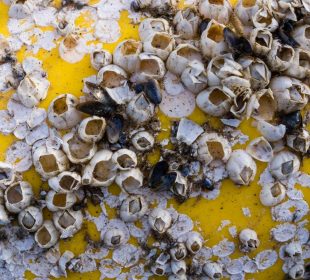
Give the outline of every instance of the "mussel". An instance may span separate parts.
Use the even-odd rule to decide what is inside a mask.
[[[149,100],[151,102],[155,105],[159,105],[161,103],[162,99],[161,90],[158,82],[154,79],[151,79],[146,82],[137,84],[134,86],[136,92],[139,93],[144,92]]]
[[[239,36],[229,28],[227,27],[225,27],[223,32],[225,40],[227,44],[231,50],[236,56],[245,55],[251,55],[252,53],[252,49],[251,45],[248,40],[244,37],[243,36]]]

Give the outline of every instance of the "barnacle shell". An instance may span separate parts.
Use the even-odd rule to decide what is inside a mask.
[[[166,210],[159,208],[154,208],[149,215],[148,220],[150,225],[152,229],[161,234],[167,231],[167,230],[171,225],[172,219],[170,213]]]
[[[207,58],[211,58],[222,54],[229,49],[224,39],[224,35],[223,33],[225,26],[219,23],[214,20],[211,20],[204,31],[201,36],[201,45],[202,51],[205,57]]]
[[[20,2],[16,0],[15,0],[11,2],[11,5],[8,12],[10,18],[17,19],[23,19],[28,17],[33,11],[35,7],[35,2],[33,1],[26,1]]]
[[[170,249],[170,255],[173,260],[178,261],[183,260],[187,255],[187,251],[186,247],[184,243],[177,243],[175,246]]]
[[[252,24],[252,17],[255,15],[259,8],[258,1],[256,0],[239,0],[236,5],[234,9],[234,10],[236,14],[243,24],[247,26],[251,26]]]
[[[112,159],[112,160],[115,164],[119,170],[130,170],[131,168],[135,168],[137,164],[137,157],[135,153],[135,152],[132,151],[124,148],[125,149],[120,149],[113,154]]]
[[[270,8],[265,6],[266,7],[261,7],[253,16],[252,18],[253,24],[256,28],[265,28],[272,32],[276,30],[277,29],[279,24],[278,23],[276,19],[274,17],[272,12]]]
[[[162,18],[147,18],[142,21],[139,26],[139,34],[141,41],[144,41],[152,35],[153,33],[158,32],[163,32],[170,33],[170,27],[168,21]]]
[[[50,188],[57,192],[71,192],[77,190],[81,185],[81,176],[77,173],[76,172],[64,171],[57,176],[53,177],[48,180],[48,184]]]
[[[251,44],[253,51],[258,55],[264,56],[268,54],[272,47],[273,42],[273,38],[272,33],[268,30],[264,28],[254,28],[251,32],[249,41]]]
[[[82,117],[81,113],[75,109],[75,108],[78,103],[78,99],[74,96],[70,94],[62,94],[54,99],[50,104],[48,110],[48,119],[52,126],[56,127],[58,129],[68,129],[73,127],[81,121]]]
[[[35,240],[39,247],[44,248],[49,248],[53,246],[57,243],[59,238],[59,234],[52,221],[48,220],[45,220],[43,224],[36,232],[34,236]]]
[[[153,146],[155,142],[155,140],[154,138],[149,132],[145,131],[142,131],[138,132],[133,136],[131,140],[134,147],[139,151],[145,151],[150,150]]]
[[[86,48],[84,40],[76,34],[70,33],[60,42],[59,47],[59,54],[61,58],[67,62],[72,63],[76,63],[82,60],[83,59],[86,52]]]
[[[73,206],[77,199],[74,193],[70,192],[64,193],[57,193],[53,190],[50,190],[47,194],[45,198],[47,207],[50,211],[55,212],[55,211],[68,209]]]
[[[271,79],[270,88],[273,92],[276,102],[277,100],[277,105],[278,111],[286,113],[290,113],[302,109],[306,105],[308,101],[308,97],[310,94],[310,90],[308,86],[300,81],[296,79],[285,76],[279,76]]]
[[[293,265],[289,270],[289,276],[293,279],[302,279],[302,277],[303,277],[305,273],[305,269],[304,265],[300,264],[296,263],[298,264]]]
[[[304,129],[301,130],[303,131],[298,131],[292,134],[287,135],[286,138],[287,146],[288,146],[296,151],[303,153],[306,153],[308,150],[310,146],[310,135],[308,131]]]
[[[85,118],[80,124],[78,130],[78,134],[81,140],[85,141],[86,142],[97,142],[102,139],[103,136],[105,131],[106,126],[106,122],[104,118],[101,118],[96,116],[92,116],[92,117]]]
[[[112,57],[111,53],[105,50],[95,50],[90,54],[91,64],[94,69],[98,70],[105,66],[106,66],[112,63]]]
[[[301,79],[303,79],[310,76],[310,51],[305,50],[300,48],[297,49],[295,49],[295,54],[293,59],[293,63],[290,66],[285,72],[286,75],[296,78]]]
[[[110,248],[114,248],[124,244],[126,241],[125,235],[122,229],[116,228],[109,228],[105,233],[103,239],[105,245]]]
[[[196,102],[199,108],[206,113],[213,116],[219,117],[223,116],[227,113],[228,113],[231,107],[233,102],[233,98],[234,94],[229,89],[221,87],[222,86],[217,86],[213,87],[210,87],[203,91],[199,93],[196,99]]]
[[[202,59],[199,49],[194,46],[190,44],[179,44],[175,50],[171,52],[167,60],[166,65],[168,70],[173,73],[180,76],[190,62],[196,60],[201,61]]]
[[[275,182],[274,184],[268,184],[264,185],[260,193],[260,199],[261,203],[265,206],[274,206],[278,204],[285,198],[286,190],[284,186],[279,182]]]
[[[173,173],[177,174],[174,182],[171,187],[171,191],[178,197],[183,198],[187,198],[189,194],[190,189],[190,185],[187,180],[180,172],[177,171]]]
[[[222,277],[222,267],[216,262],[212,262],[208,261],[203,267],[203,271],[206,275],[212,279],[221,279]]]
[[[232,13],[232,8],[230,2],[227,0],[202,0],[200,3],[199,7],[199,11],[201,15],[205,18],[209,19],[213,19],[223,24],[227,24],[229,22],[231,11]]]
[[[134,222],[138,220],[144,216],[148,208],[147,202],[145,200],[142,195],[131,195],[126,198],[122,203],[120,209],[120,218],[125,222]]]
[[[97,150],[97,147],[95,143],[91,143],[85,142],[78,137],[74,132],[70,132],[70,133],[64,135],[62,139],[63,143],[63,149],[69,159],[72,163],[83,163],[89,161],[95,154]]]
[[[194,231],[190,232],[189,231],[186,241],[186,247],[188,251],[192,254],[195,254],[199,252],[203,245],[203,239],[201,235],[197,232]]]
[[[5,209],[4,205],[0,204],[0,225],[6,225],[10,223],[10,221],[6,208]]]
[[[292,258],[295,257],[300,257],[302,254],[302,248],[300,242],[294,241],[296,242],[292,242],[285,246],[285,254]]]
[[[183,117],[179,123],[176,138],[177,140],[187,144],[187,145],[191,145],[204,131],[201,126],[194,122]]]
[[[55,225],[55,227],[59,230],[60,234],[60,238],[67,238],[72,236],[81,229],[83,221],[83,215],[81,211],[74,211],[70,209],[66,209],[68,210],[54,212],[53,215],[53,221]]]
[[[200,62],[195,60],[196,61],[191,61],[183,72],[181,76],[181,79],[186,88],[190,91],[197,94],[205,88],[207,87],[207,74],[204,67],[203,63]]]
[[[12,213],[18,213],[25,208],[30,205],[33,194],[32,187],[29,183],[24,181],[20,181],[20,182],[15,183],[6,188],[4,195],[4,197],[5,205],[8,211]]]
[[[178,261],[172,260],[170,264],[171,264],[171,270],[174,275],[176,275],[181,276],[186,274],[186,262],[183,260]]]
[[[305,49],[309,51],[310,51],[310,39],[309,35],[310,29],[310,25],[306,24],[305,25],[301,25],[295,28],[292,33],[292,37]]]
[[[260,243],[258,239],[257,234],[254,230],[246,228],[247,229],[243,229],[239,234],[239,239],[241,243],[241,250],[247,252],[248,252],[255,249],[259,246],[259,242]]]
[[[191,39],[195,38],[198,33],[198,28],[200,20],[199,16],[196,13],[192,8],[186,8],[186,9],[178,11],[175,16],[173,20],[173,24],[175,25],[176,33],[183,39]]]
[[[142,51],[142,43],[138,41],[132,40],[134,39],[131,39],[123,41],[115,48],[113,55],[113,63],[119,66],[129,73],[133,73],[136,69],[136,66],[138,62],[138,56]]]
[[[36,147],[36,148],[33,152],[33,163],[37,172],[41,175],[43,179],[47,179],[55,176],[61,172],[66,170],[69,166],[69,162],[67,157],[63,151],[47,147],[42,145],[43,146]]]
[[[156,263],[151,267],[151,270],[155,275],[159,276],[163,276],[165,275],[167,271],[169,266],[167,265],[169,264],[160,264]]]
[[[0,162],[0,184],[9,185],[10,185],[14,182],[16,174],[15,173],[13,165],[10,164],[5,162]]]
[[[271,146],[267,140],[263,137],[258,137],[250,142],[247,147],[246,150],[252,157],[260,161],[265,162],[269,162],[273,157],[273,150]]]
[[[231,152],[231,147],[229,144],[228,140],[222,136],[216,133],[203,133],[197,140],[194,145],[197,147],[198,159],[202,161],[206,164],[208,164],[214,160],[221,160],[225,162],[229,159]]]
[[[83,171],[82,180],[82,185],[103,186],[108,186],[112,184],[115,178],[116,174],[116,166],[112,160],[112,152],[108,150],[99,150],[95,155],[88,164]]]
[[[50,86],[50,82],[46,79],[41,76],[41,74],[35,72],[25,76],[25,77],[20,83],[16,91],[17,95],[24,106],[29,107],[29,108],[33,107],[46,98],[49,86]]]
[[[252,181],[253,181],[256,174],[257,167],[255,162],[252,158],[246,151],[242,150],[234,150],[231,154],[231,155],[226,165],[226,168],[228,172],[230,179],[237,184],[242,185],[247,185]]]
[[[119,172],[115,179],[116,184],[126,192],[131,193],[133,192],[142,186],[143,182],[143,175],[139,168],[135,168],[133,169],[121,171]]]
[[[298,171],[300,166],[300,161],[297,156],[293,153],[289,151],[281,151],[273,157],[272,161],[270,163],[270,171],[274,177],[275,176],[279,180],[288,178],[290,176]]]
[[[18,215],[18,221],[21,227],[30,232],[34,232],[36,231],[42,226],[43,222],[43,216],[42,212],[39,208],[31,206],[30,206],[22,210]]]
[[[276,142],[280,140],[284,137],[286,131],[286,127],[282,124],[275,126],[277,125],[273,125],[263,120],[259,120],[257,126],[257,128],[262,135],[270,142]]]

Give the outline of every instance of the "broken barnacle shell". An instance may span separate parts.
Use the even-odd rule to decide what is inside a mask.
[[[266,56],[268,54],[272,47],[273,39],[272,33],[268,30],[264,28],[254,28],[251,32],[250,36],[249,41],[255,54],[262,56]]]
[[[200,21],[200,19],[195,10],[191,8],[186,8],[183,10],[181,10],[177,12],[173,20],[173,23],[175,27],[176,31],[177,34],[183,39],[191,39],[195,38],[198,34],[198,28]]]
[[[58,129],[67,129],[71,128],[75,126],[80,122],[82,118],[82,114],[74,108],[78,105],[78,99],[74,96],[70,94],[63,94],[56,97],[50,104],[48,110],[48,119],[51,125]]]
[[[56,27],[57,33],[58,33],[63,36],[66,36],[74,32],[75,28],[75,24],[74,19],[70,18],[65,14],[67,13],[62,13],[61,11],[57,14],[56,15]]]
[[[278,76],[272,78],[270,83],[270,87],[277,102],[277,108],[279,112],[290,113],[301,109],[306,106],[310,94],[310,90],[308,86],[300,81],[296,79],[285,76]]]
[[[146,40],[151,35],[154,33],[158,32],[162,32],[171,33],[171,30],[169,24],[167,20],[162,18],[145,18],[139,25],[139,36],[142,42]]]
[[[0,162],[0,184],[3,184],[7,186],[12,184],[14,182],[16,174],[15,175],[15,171],[13,165],[10,164],[5,162]]]
[[[260,193],[260,199],[261,203],[265,206],[274,206],[278,204],[285,198],[286,190],[284,186],[279,182],[275,182],[274,184],[265,184],[262,188],[261,192]]]
[[[233,91],[235,95],[233,99],[233,103],[230,109],[230,112],[237,118],[241,119],[246,113],[247,105],[250,98],[252,94],[252,91],[250,87],[239,86],[241,87],[236,87]]]
[[[253,181],[256,174],[257,167],[255,162],[252,158],[246,151],[242,150],[238,149],[240,150],[235,150],[232,152],[230,157],[226,165],[226,168],[228,172],[229,176],[230,179],[235,183],[239,185],[249,185],[250,182]]]
[[[263,137],[258,137],[250,142],[247,147],[246,150],[253,158],[263,162],[269,162],[273,157],[273,151],[272,147],[267,140]]]
[[[258,1],[256,0],[239,0],[234,8],[234,10],[236,14],[241,21],[245,26],[250,26],[254,23],[252,23],[252,18],[258,10],[259,8]]]
[[[14,213],[18,213],[25,208],[29,206],[33,197],[33,194],[32,187],[28,182],[24,181],[20,181],[13,184],[7,187],[4,194],[4,200],[6,208],[9,212]]]
[[[128,149],[120,149],[113,154],[112,159],[112,160],[115,164],[119,170],[130,170],[131,168],[135,168],[137,164],[137,158],[136,153]]]
[[[45,220],[43,224],[36,232],[34,236],[35,240],[39,247],[46,249],[52,247],[58,242],[59,238],[59,234],[52,221],[48,220]]]
[[[126,111],[127,115],[129,116],[131,120],[138,124],[140,124],[144,123],[148,121],[153,117],[154,113],[154,104],[150,102],[145,93],[143,92],[134,97],[129,103],[127,106]]]
[[[126,239],[125,234],[122,229],[118,228],[110,228],[108,229],[107,229],[103,237],[104,244],[108,247],[110,248],[114,248],[123,245],[126,241]]]
[[[289,151],[280,151],[279,153],[274,156],[270,163],[270,171],[273,176],[280,180],[282,179],[286,179],[290,176],[298,171],[300,166],[300,161],[297,156],[293,153]]]
[[[91,64],[94,69],[98,70],[112,63],[112,54],[106,50],[100,49],[101,50],[97,50],[93,51],[90,55],[90,58]]]
[[[246,55],[251,55],[252,53],[252,49],[251,45],[247,39],[245,37],[237,35],[236,33],[229,28],[227,27],[225,27],[223,31],[224,39],[227,44],[229,49],[232,51],[235,56]]]
[[[35,2],[29,1],[21,1],[15,0],[10,3],[11,4],[8,13],[10,18],[15,19],[24,19],[31,15],[35,8]]]
[[[187,254],[187,250],[186,247],[184,243],[178,243],[170,249],[170,255],[172,259],[176,261],[180,261],[186,258]]]
[[[171,270],[173,274],[179,276],[186,275],[186,268],[187,266],[185,261],[183,260],[178,261],[172,260],[170,264],[171,266]]]
[[[69,167],[69,163],[68,159],[66,155],[62,150],[57,150],[44,145],[37,147],[34,149],[32,157],[33,157],[33,163],[36,171],[40,174],[43,179],[48,179],[55,176],[60,173],[64,171]]]
[[[280,140],[284,137],[286,132],[286,128],[285,125],[282,124],[278,125],[273,125],[263,120],[259,120],[257,124],[257,128],[258,130],[267,141],[272,142],[276,142]]]
[[[291,279],[303,279],[303,277],[305,273],[305,266],[302,264],[296,263],[296,264],[292,266],[289,270],[288,274]]]
[[[132,39],[128,39],[128,40],[123,41],[118,45],[114,51],[113,56],[113,63],[119,66],[123,69],[129,73],[133,73],[136,69],[136,67],[138,60],[138,56],[142,51],[142,43],[138,41],[136,41]]]
[[[204,264],[203,268],[203,272],[209,277],[212,279],[221,279],[223,277],[222,274],[222,269],[221,265],[216,262],[214,262],[208,261],[208,262]]]
[[[166,232],[170,227],[172,222],[172,218],[170,213],[167,210],[159,208],[154,208],[150,213],[148,219],[150,225],[152,229],[160,234],[162,234]]]
[[[175,44],[175,41],[173,37],[169,33],[161,32],[154,32],[148,37],[144,40],[143,45],[144,52],[153,54],[157,56],[163,60],[166,60],[174,48]]]
[[[78,135],[73,132],[72,132],[65,134],[62,139],[63,143],[63,150],[66,154],[71,163],[83,163],[89,161],[95,154],[97,150],[97,146],[96,143],[92,142],[93,143],[86,142],[80,139]]]
[[[224,88],[220,86],[216,86],[214,87],[210,87],[203,91],[199,93],[196,99],[196,102],[199,108],[206,113],[212,116],[221,117],[228,113],[229,112],[233,102],[233,99],[234,95],[232,91],[226,88]]]
[[[280,42],[277,40],[273,40],[272,46],[270,51],[267,55],[267,62],[271,70],[276,71],[284,71],[288,69],[293,64],[293,60],[295,55],[295,51],[292,47],[288,45],[284,45]]]
[[[189,195],[190,189],[190,185],[186,178],[180,172],[176,171],[172,173],[176,173],[175,180],[171,186],[171,188],[170,188],[173,194],[177,197],[182,199],[186,199]]]
[[[286,245],[284,250],[285,254],[285,256],[291,257],[292,258],[301,257],[302,253],[302,247],[300,242],[294,241],[296,242],[292,242]]]
[[[287,146],[298,152],[305,153],[309,150],[310,144],[310,135],[308,131],[304,129],[300,130],[302,131],[298,131],[294,132],[291,134],[286,135],[286,138]]]
[[[220,160],[224,162],[225,162],[229,159],[231,152],[231,147],[227,139],[217,133],[208,133],[206,132],[199,136],[193,147],[197,149],[198,157],[198,159],[202,161],[206,164],[208,164],[214,160]]]
[[[203,239],[201,235],[198,232],[192,231],[190,233],[189,231],[186,241],[186,247],[188,251],[192,254],[195,254],[199,252],[203,245]]]
[[[248,118],[253,117],[254,119],[261,120],[269,121],[273,120],[275,114],[277,110],[277,104],[274,98],[273,93],[270,89],[262,89],[252,94],[247,104],[246,113],[246,117]]]
[[[56,227],[60,233],[60,238],[66,238],[71,237],[77,232],[81,229],[83,221],[83,215],[81,211],[75,211],[71,209],[67,209],[63,211],[58,211],[53,213],[53,221]]]
[[[133,136],[131,140],[134,147],[139,151],[146,151],[150,150],[154,146],[155,140],[154,138],[149,132],[145,131],[141,131],[139,132],[138,132]]]
[[[192,45],[187,43],[185,44],[179,44],[174,51],[171,52],[167,60],[166,65],[168,70],[173,73],[177,75],[181,75],[189,63],[190,62],[195,60],[200,61],[202,61],[202,58],[199,49]]]
[[[299,44],[303,48],[309,51],[310,51],[310,37],[309,39],[310,25],[308,24],[304,24],[306,25],[301,25],[295,28],[294,29],[291,35]]]
[[[145,214],[148,208],[148,207],[147,203],[143,196],[139,195],[133,195],[129,196],[124,200],[123,201],[120,208],[120,218],[125,222],[133,222],[137,221],[142,218]]]
[[[135,168],[133,169],[120,171],[117,175],[115,179],[116,184],[124,191],[128,193],[131,193],[135,191],[142,186],[143,182],[143,175],[139,168]]]
[[[106,126],[106,122],[104,118],[95,116],[85,118],[80,124],[78,128],[78,132],[79,138],[85,142],[89,143],[93,142],[97,142],[102,139],[103,136],[105,131]]]
[[[210,18],[215,20],[219,22],[219,23],[226,24],[229,22],[231,11],[232,13],[232,7],[229,1],[227,0],[202,0],[200,3],[199,7],[199,11],[201,15],[205,18],[210,19]]]
[[[91,160],[86,166],[83,171],[82,178],[82,184],[85,185],[100,186],[100,187],[104,186],[108,186],[112,184],[115,178],[116,174],[116,166],[112,160],[112,152],[108,150],[99,150]]]
[[[221,81],[226,78],[231,76],[235,76],[242,77],[243,75],[241,71],[242,71],[242,66],[234,60],[231,53],[226,53],[228,54],[219,55],[212,58],[209,63],[207,69],[207,75],[208,85],[211,86],[219,86],[221,85]]]
[[[161,103],[162,99],[161,89],[159,84],[157,80],[153,79],[151,79],[147,81],[142,83],[139,83],[135,85],[135,89],[136,93],[139,93],[144,92],[149,100],[150,101],[155,105],[159,105]]]
[[[253,25],[257,28],[264,28],[272,32],[276,30],[277,29],[279,25],[273,14],[273,13],[270,7],[263,6],[253,15],[252,19]]]
[[[20,83],[16,91],[17,96],[18,96],[22,104],[27,107],[31,108],[35,106],[40,102],[46,98],[49,86],[50,86],[50,82],[44,77],[42,77],[41,73],[34,72],[25,76],[23,80]]]
[[[258,90],[266,88],[266,87],[269,83],[271,78],[271,73],[264,61],[258,58],[250,57],[243,57],[238,60],[238,63],[242,66],[243,70],[244,77],[248,78],[250,80],[251,86],[253,90]]]
[[[79,189],[81,185],[81,176],[77,173],[76,172],[64,171],[57,176],[49,179],[48,182],[49,187],[53,189],[56,193],[57,192],[63,193],[75,191]]]
[[[222,54],[228,50],[228,47],[224,39],[224,30],[225,26],[219,23],[212,19],[208,24],[201,36],[201,46],[203,55],[207,58],[211,58]]]
[[[61,58],[67,62],[72,63],[76,63],[82,60],[83,59],[86,52],[87,51],[85,41],[78,34],[70,33],[60,42],[59,47],[59,54]]]
[[[245,229],[243,229],[239,234],[239,239],[241,243],[240,248],[241,251],[244,252],[249,252],[256,249],[259,245],[260,243],[257,234],[254,230],[247,228]]]
[[[295,50],[295,54],[293,59],[293,63],[290,66],[285,72],[286,75],[299,79],[303,79],[309,76],[310,74],[310,51],[305,50],[300,48],[296,49]]]
[[[187,89],[193,93],[198,93],[207,87],[207,74],[205,70],[204,65],[199,61],[195,60],[190,62],[189,63],[187,67],[186,67],[181,76],[181,79],[184,85]]]
[[[109,143],[114,144],[118,142],[122,133],[124,124],[124,120],[122,116],[120,114],[116,114],[107,121],[106,132],[106,136]]]
[[[41,209],[38,208],[33,206],[29,206],[23,210],[18,214],[18,221],[20,226],[26,230],[30,232],[34,232],[36,231],[42,226],[43,222],[43,215]]]
[[[186,144],[189,145],[193,144],[196,139],[204,132],[203,128],[196,123],[188,119],[184,118],[183,117],[179,123],[177,132],[176,137],[177,140]]]
[[[116,104],[124,104],[132,98],[132,94],[129,89],[127,78],[127,73],[120,67],[114,64],[110,64],[100,69],[97,75],[97,82],[108,94],[112,98]]]
[[[53,212],[60,210],[63,210],[71,208],[77,200],[77,198],[74,193],[70,192],[64,193],[57,193],[53,190],[50,190],[47,194],[45,198],[46,202],[46,205],[49,210]]]

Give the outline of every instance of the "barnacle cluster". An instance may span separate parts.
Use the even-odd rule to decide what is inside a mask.
[[[267,269],[277,261],[277,252],[273,250],[260,251],[253,260],[247,256],[232,260],[228,256],[235,251],[235,244],[224,239],[212,248],[206,247],[202,235],[193,229],[193,223],[189,218],[160,202],[161,198],[176,198],[180,203],[193,196],[217,197],[222,180],[229,178],[236,186],[249,185],[257,175],[257,161],[269,163],[260,178],[261,189],[259,195],[262,205],[271,207],[272,218],[282,224],[270,231],[275,241],[284,243],[280,249],[280,258],[284,260],[283,270],[293,279],[301,279],[306,273],[305,261],[309,256],[309,233],[302,220],[309,212],[309,208],[300,191],[294,188],[295,182],[309,187],[309,176],[299,171],[303,157],[309,156],[310,138],[303,115],[303,109],[307,106],[310,93],[309,83],[310,65],[310,4],[305,0],[284,1],[264,0],[239,0],[234,9],[228,0],[202,0],[195,5],[179,11],[175,0],[135,0],[130,3],[131,11],[149,15],[138,24],[140,41],[127,39],[119,43],[112,54],[101,48],[90,48],[75,27],[70,13],[87,6],[88,1],[69,1],[57,14],[56,32],[61,38],[58,48],[60,57],[70,63],[77,63],[89,52],[91,64],[98,74],[84,79],[83,97],[78,98],[69,93],[60,94],[50,103],[47,111],[36,107],[47,96],[50,83],[40,61],[30,57],[19,63],[9,42],[4,38],[0,38],[0,91],[17,90],[10,99],[6,110],[0,111],[0,131],[5,134],[13,133],[19,140],[8,150],[6,162],[0,162],[0,224],[8,226],[15,217],[23,230],[34,234],[35,243],[51,255],[59,240],[71,237],[81,229],[84,219],[95,220],[82,208],[88,201],[99,204],[106,201],[117,210],[118,218],[109,220],[107,216],[101,216],[101,244],[95,244],[113,252],[113,260],[102,260],[101,268],[105,276],[117,277],[120,273],[103,268],[113,265],[113,261],[125,267],[135,264],[144,256],[146,270],[132,275],[166,276],[170,279],[218,279],[225,277],[244,280],[245,274]],[[49,274],[56,277],[66,275],[66,268],[83,273],[87,266],[96,268],[96,260],[101,258],[90,254],[76,258],[67,250],[62,256],[56,257]],[[254,229],[245,228],[238,233],[240,251],[247,254],[256,250],[261,243]],[[35,11],[36,1],[12,1],[9,13],[13,20],[26,19]],[[47,182],[49,190],[40,192],[40,199],[35,197],[31,186],[21,175],[33,165],[43,181]],[[241,121],[251,118],[261,136],[250,141],[245,149],[233,147],[244,142],[243,136],[237,129]],[[157,114],[159,110],[169,117],[177,118],[172,127],[170,139],[161,144],[156,140],[161,128]],[[207,115],[222,120],[221,129],[215,129],[207,124],[201,125],[187,118],[197,106]],[[115,26],[115,22],[100,18],[94,28],[94,37],[105,42]],[[152,166],[147,159],[154,151],[160,151],[160,160]],[[109,193],[108,187],[115,183],[122,191],[117,197]],[[140,248],[127,244],[131,235],[138,238]],[[147,241],[151,234],[158,244],[148,248]],[[42,211],[46,208],[51,212],[52,220],[46,219]],[[136,221],[142,223],[142,229],[137,226]],[[168,141],[174,146],[167,149]]]

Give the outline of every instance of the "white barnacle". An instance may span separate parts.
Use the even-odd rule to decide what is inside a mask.
[[[48,182],[49,187],[55,191],[56,192],[62,193],[66,193],[75,191],[79,189],[81,185],[81,177],[78,173],[69,171],[66,171],[62,172],[56,176],[49,179]]]
[[[256,28],[264,28],[272,32],[276,30],[277,29],[279,25],[276,19],[275,19],[271,9],[270,8],[265,6],[266,7],[262,7],[256,11],[252,18],[253,24]]]
[[[118,186],[124,191],[129,193],[133,192],[141,187],[142,187],[143,181],[143,175],[139,168],[132,168],[134,169],[124,170],[119,172],[116,176],[115,181]]]
[[[154,138],[149,132],[145,131],[142,131],[135,133],[131,140],[134,147],[139,151],[146,151],[150,150],[154,146],[155,140]]]
[[[245,229],[243,229],[239,234],[239,239],[241,243],[240,249],[242,250],[240,251],[248,252],[254,250],[258,247],[260,242],[259,241],[257,234],[254,230],[247,228]]]
[[[289,151],[282,151],[280,152],[274,156],[270,163],[270,171],[274,177],[275,176],[279,180],[288,178],[290,176],[298,171],[300,166],[300,161],[297,156],[293,153]]]
[[[107,229],[103,237],[104,244],[108,247],[110,248],[114,248],[124,244],[126,241],[126,239],[125,234],[121,228],[111,228]]]
[[[63,211],[58,211],[53,213],[53,221],[56,227],[60,233],[60,238],[66,238],[71,237],[77,232],[81,229],[83,221],[83,215],[81,211],[74,211],[71,209],[67,209]]]
[[[296,227],[294,224],[288,223],[283,223],[276,226],[276,227],[271,229],[271,232],[272,238],[278,242],[282,242],[280,243],[286,242],[290,240],[295,236],[296,232]]]
[[[246,151],[242,150],[234,150],[231,154],[231,155],[226,165],[226,168],[228,172],[229,176],[230,179],[237,184],[242,185],[249,185],[250,182],[253,181],[256,174],[257,167],[255,162],[252,158]]]
[[[15,173],[14,166],[9,163],[4,162],[0,162],[0,184],[3,184],[7,186],[11,185],[14,182],[16,174]]]
[[[115,164],[119,170],[129,170],[136,167],[137,163],[137,157],[135,152],[124,148],[125,149],[120,149],[113,154],[112,159],[112,160]]]
[[[171,187],[171,191],[178,197],[183,198],[187,198],[189,194],[190,190],[190,186],[191,186],[187,179],[178,171],[174,172],[177,175],[174,182]]]
[[[236,5],[234,10],[239,19],[241,20],[243,24],[247,26],[251,26],[253,25],[252,18],[258,10],[259,8],[259,1],[255,0],[239,0]]]
[[[170,264],[171,265],[171,269],[172,273],[176,275],[181,276],[186,274],[186,264],[185,260],[180,260],[178,261],[172,260]]]
[[[303,130],[291,134],[287,134],[286,139],[287,145],[294,150],[298,152],[305,153],[307,152],[310,146],[310,135],[308,131],[304,129],[301,129]]]
[[[150,213],[148,219],[150,225],[152,229],[160,234],[161,234],[165,233],[170,226],[171,226],[172,220],[171,214],[166,210],[164,209],[158,208],[154,208]]]
[[[187,250],[185,244],[180,242],[181,243],[178,243],[170,249],[170,255],[173,260],[178,261],[185,259],[187,255]]]
[[[21,227],[30,232],[34,232],[36,231],[42,226],[43,222],[43,217],[42,210],[36,207],[32,206],[28,206],[28,207],[21,211],[18,215],[18,221]]]
[[[80,124],[78,128],[78,134],[81,140],[85,142],[97,142],[101,140],[104,134],[106,127],[106,122],[104,118],[95,116],[85,118]]]
[[[260,137],[256,138],[249,143],[246,149],[247,152],[254,158],[260,161],[265,162],[269,162],[273,157],[273,151],[272,147],[268,141],[263,137]]]
[[[257,55],[264,56],[268,54],[272,47],[273,42],[273,38],[272,34],[268,29],[264,28],[254,28],[251,32],[249,41],[253,49],[253,50]]]
[[[4,199],[5,205],[8,211],[12,213],[18,213],[31,204],[31,201],[33,197],[33,192],[32,187],[28,182],[24,181],[20,181],[13,184],[6,188],[4,195]]]
[[[285,198],[286,190],[284,186],[279,182],[275,182],[274,184],[265,184],[260,192],[260,199],[261,203],[265,206],[274,206],[278,204]]]
[[[210,19],[210,18],[215,20],[223,24],[227,24],[229,21],[232,10],[232,6],[228,0],[202,0],[200,3],[199,7],[199,11],[201,15],[205,18]]]
[[[50,104],[48,110],[48,119],[51,125],[58,129],[68,129],[73,127],[80,122],[82,118],[82,114],[75,108],[78,103],[78,99],[74,96],[70,94],[63,94],[56,97]]]
[[[202,237],[198,232],[192,231],[187,234],[186,245],[187,250],[192,254],[196,254],[199,252],[203,245],[203,241],[204,241]]]
[[[98,70],[112,63],[112,58],[113,58],[111,53],[105,50],[95,50],[90,54],[91,64],[94,69]]]
[[[141,41],[145,41],[148,38],[154,33],[159,32],[163,32],[170,33],[171,31],[168,21],[162,18],[145,18],[139,25],[139,34]]]
[[[63,193],[57,193],[53,190],[50,190],[47,194],[45,198],[46,202],[46,205],[49,210],[53,212],[60,210],[63,210],[71,208],[77,200],[77,198],[75,194],[71,192]]]
[[[206,275],[212,279],[221,279],[223,275],[222,275],[223,273],[221,265],[219,263],[215,262],[208,261],[203,267],[203,271]]]
[[[259,120],[257,124],[257,128],[264,138],[270,142],[276,142],[280,140],[285,136],[286,128],[283,124],[277,125],[273,125],[263,120]]]
[[[186,8],[183,10],[181,10],[177,12],[173,20],[177,34],[183,39],[192,39],[196,37],[198,33],[198,28],[200,20],[199,16],[196,13],[192,8]]]
[[[164,276],[166,273],[168,269],[168,264],[161,264],[155,263],[151,268],[151,270],[155,275],[160,276]]]
[[[293,59],[293,63],[290,66],[285,72],[286,75],[299,79],[303,79],[309,76],[310,74],[310,51],[299,48],[295,50],[295,54]]]
[[[148,208],[148,206],[146,200],[140,195],[130,195],[132,196],[128,196],[125,200],[124,199],[121,205],[119,215],[120,213],[120,218],[125,222],[134,222],[138,220],[144,216]]]
[[[86,53],[86,45],[84,40],[76,34],[72,33],[70,33],[60,42],[59,47],[59,54],[61,58],[67,62],[72,63],[76,63],[80,61],[84,58],[84,56]]]
[[[298,258],[302,256],[302,247],[300,242],[294,241],[285,246],[285,255],[292,258]]]
[[[291,278],[294,279],[302,279],[305,273],[305,266],[301,264],[297,264],[299,263],[296,264],[289,269],[289,273],[288,273]]]
[[[304,24],[306,25],[301,25],[293,29],[292,36],[304,49],[309,50],[310,50],[310,37],[309,39],[310,25],[308,24]]]
[[[53,247],[58,241],[59,239],[59,234],[52,221],[49,220],[45,220],[43,224],[36,232],[34,236],[35,240],[39,247],[44,248],[44,249]]]

